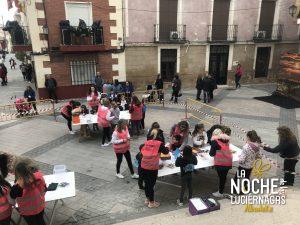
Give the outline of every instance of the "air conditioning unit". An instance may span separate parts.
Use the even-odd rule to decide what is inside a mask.
[[[171,31],[170,34],[170,40],[176,40],[180,39],[180,35],[179,34],[177,31]]]
[[[255,37],[258,39],[265,39],[266,35],[266,31],[256,31]]]

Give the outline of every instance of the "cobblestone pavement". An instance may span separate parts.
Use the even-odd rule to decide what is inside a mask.
[[[130,178],[126,163],[122,164],[121,172],[125,175],[125,179],[116,179],[115,174],[115,156],[111,147],[101,149],[99,135],[92,139],[79,142],[78,135],[69,135],[64,120],[59,117],[57,122],[51,117],[43,116],[37,118],[0,123],[0,150],[15,154],[29,157],[37,161],[42,171],[46,174],[51,174],[55,164],[65,164],[69,170],[75,171],[76,183],[76,198],[66,199],[66,205],[58,208],[54,223],[56,225],[79,224],[83,225],[98,224],[111,224],[172,211],[180,209],[175,204],[179,194],[180,177],[176,175],[166,177],[158,180],[155,193],[157,200],[161,202],[161,206],[157,209],[149,209],[143,205],[144,193],[138,189],[136,180]],[[254,100],[253,96],[266,96],[274,90],[274,85],[255,85],[245,86],[238,90],[229,90],[225,88],[217,89],[214,101],[210,104],[223,110],[224,123],[233,128],[232,142],[239,146],[243,144],[244,133],[241,129],[246,130],[255,129],[266,143],[273,145],[277,144],[276,127],[280,125],[289,125],[298,136],[298,127],[300,120],[300,113],[299,109],[287,110],[262,102]],[[166,104],[165,108],[158,106],[149,106],[146,116],[146,123],[147,129],[153,121],[158,121],[163,129],[167,134],[173,124],[185,117],[185,111],[182,104],[184,100],[182,97],[180,105]],[[207,195],[217,190],[217,175],[213,169],[200,170],[193,180],[194,196]],[[131,154],[133,158],[138,151],[138,147],[146,139],[142,136],[132,141]],[[12,83],[6,90],[7,101],[12,93],[17,93]],[[281,170],[274,168],[268,175],[281,175]],[[184,96],[194,98],[194,91],[185,91]],[[49,216],[54,203],[48,203],[46,212]],[[281,166],[282,161],[274,155],[267,154],[278,161]],[[300,187],[300,178],[296,177],[296,187]],[[16,78],[16,87],[24,83]],[[74,222],[71,216],[74,214],[78,221]],[[231,178],[235,173],[234,168],[230,173]],[[225,191],[229,192],[229,181]],[[190,120],[192,125],[197,121]],[[205,116],[197,115],[206,120]],[[0,95],[4,89],[0,88]],[[300,172],[299,165],[296,171]],[[228,203],[223,205],[227,207]]]

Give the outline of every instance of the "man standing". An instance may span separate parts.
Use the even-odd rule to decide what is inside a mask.
[[[203,79],[203,85],[204,99],[204,103],[209,103],[210,101],[210,95],[211,85],[211,81],[208,74],[207,73]]]
[[[209,94],[210,100],[213,100],[214,96],[213,93],[216,88],[217,90],[217,84],[215,79],[214,76],[210,75],[207,77],[209,77],[210,83],[210,87]]]
[[[100,72],[97,72],[94,80],[94,83],[96,87],[98,92],[102,93],[103,86],[104,82],[101,76],[100,77]]]
[[[173,101],[173,97],[174,99],[174,103],[178,103],[179,91],[180,93],[181,87],[181,79],[180,81],[179,77],[177,73],[174,77],[174,78],[172,82],[172,96],[170,100],[171,101]]]
[[[200,74],[199,73],[196,83],[196,87],[197,91],[196,100],[201,100],[201,93],[203,89],[203,76]]]
[[[23,76],[24,81],[28,80],[27,79],[26,74],[26,66],[24,62],[23,61],[20,65],[20,69]]]
[[[57,102],[57,98],[56,91],[57,83],[55,79],[50,76],[52,75],[48,75],[46,76],[45,85],[45,86],[48,91],[50,100],[51,99],[56,101],[54,102]]]
[[[0,77],[2,80],[1,85],[3,86],[7,85],[8,81],[7,83],[7,69],[4,64],[1,64],[0,67]]]
[[[243,74],[243,71],[240,63],[239,65],[238,63],[237,68],[235,74],[235,79],[236,89],[241,87],[240,82],[240,80]]]
[[[31,83],[32,79],[32,75],[33,69],[31,64],[29,62],[26,66],[26,75],[28,83]]]

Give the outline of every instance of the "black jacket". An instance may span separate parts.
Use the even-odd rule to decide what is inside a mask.
[[[196,156],[193,155],[189,158],[185,158],[181,156],[176,159],[175,165],[178,167],[180,167],[181,172],[181,176],[189,175],[193,173],[191,172],[185,172],[184,170],[185,166],[187,166],[189,164],[197,165],[197,160]]]
[[[203,81],[203,77],[201,77],[197,79],[196,84],[196,89],[198,90],[202,90],[203,88],[204,82]]]
[[[209,77],[204,77],[203,80],[203,90],[209,92],[211,89],[211,81]]]
[[[45,87],[48,89],[52,89],[57,87],[57,83],[55,79],[53,78],[49,78],[51,79],[46,79],[45,82]],[[51,80],[53,83],[53,88],[50,84]]]
[[[157,135],[157,136],[161,142],[162,141],[164,144],[165,142],[165,140],[163,132],[161,129],[159,129]],[[153,139],[151,137],[151,135],[152,129],[150,129],[147,135],[147,140]]]
[[[157,79],[155,83],[156,89],[163,89],[163,80],[161,79]]]
[[[297,142],[298,141],[291,141],[289,142],[283,142],[279,143],[279,145],[274,148],[266,147],[264,147],[264,151],[265,150],[272,153],[279,153],[280,157],[285,158],[293,158],[299,155],[300,151],[299,146]]]

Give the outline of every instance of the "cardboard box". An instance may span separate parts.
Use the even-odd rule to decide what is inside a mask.
[[[214,199],[217,204],[213,206],[210,203],[208,199],[209,198],[193,198],[189,200],[189,211],[192,216],[201,214],[213,211],[218,210],[220,209],[220,205],[218,201]]]

